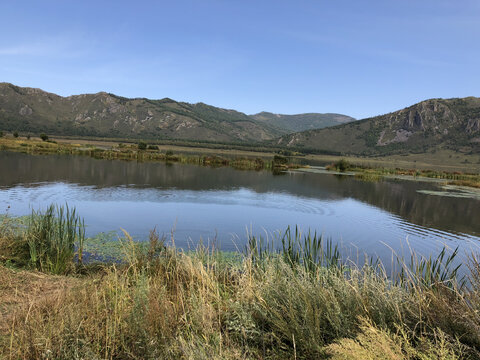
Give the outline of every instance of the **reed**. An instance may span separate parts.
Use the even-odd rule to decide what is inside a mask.
[[[43,212],[33,210],[28,222],[28,224],[25,234],[29,248],[30,260],[30,265],[38,270],[48,272],[55,274],[63,274],[70,270],[75,254],[75,246],[77,246],[78,263],[82,263],[83,246],[85,239],[85,228],[84,221],[77,214],[75,208],[69,208],[68,205],[62,206],[57,206],[52,204]]]

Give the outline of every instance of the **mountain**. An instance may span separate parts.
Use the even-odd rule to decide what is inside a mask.
[[[274,142],[278,145],[301,149],[308,151],[360,155],[381,155],[412,152],[420,153],[439,148],[446,148],[458,151],[480,153],[480,98],[468,97],[466,98],[438,99],[426,100],[401,110],[387,114],[319,130],[311,130],[284,136]]]
[[[18,87],[8,83],[0,83],[0,130],[67,135],[144,138],[149,139],[180,139],[221,142],[256,142],[272,139],[286,133],[281,130],[259,122],[240,112],[210,106],[202,103],[190,104],[169,99],[153,100],[142,98],[129,99],[104,92],[63,97],[39,89]]]
[[[318,129],[348,123],[356,120],[357,119],[345,115],[333,113],[327,113],[323,114],[319,113],[310,113],[291,115],[275,114],[267,112],[262,112],[257,114],[251,115],[251,118],[266,125],[279,128],[287,133],[298,132],[307,130]]]
[[[35,88],[20,87],[7,83],[0,83],[0,130],[63,135],[91,136],[144,139],[174,139],[229,143],[244,142],[259,142],[276,138],[303,128],[322,127],[351,119],[347,116],[334,114],[271,115],[263,113],[252,116],[233,110],[219,108],[201,103],[191,104],[170,99],[152,100],[144,98],[127,98],[104,92],[64,97]]]

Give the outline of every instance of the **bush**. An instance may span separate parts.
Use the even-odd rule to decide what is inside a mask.
[[[327,170],[333,170],[341,172],[344,172],[350,169],[351,168],[351,164],[347,161],[344,159],[342,159],[338,161],[331,164],[327,166],[326,167]]]
[[[18,138],[19,136],[18,132],[17,131],[13,132],[13,134],[14,138]]]
[[[141,141],[141,142],[138,143],[138,149],[141,150],[145,150],[147,149],[147,145],[146,143]]]
[[[274,156],[273,160],[274,164],[279,165],[286,165],[288,162],[288,158],[280,155],[274,155]]]
[[[50,138],[44,133],[43,133],[39,135],[41,136],[40,137],[42,141],[46,141]]]
[[[148,145],[148,150],[159,150],[159,147],[156,145]]]
[[[3,131],[0,131],[0,138],[3,137],[4,134]]]

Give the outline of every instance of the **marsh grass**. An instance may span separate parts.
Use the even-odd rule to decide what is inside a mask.
[[[230,156],[224,156],[197,154],[191,154],[173,153],[170,149],[164,152],[152,147],[140,150],[136,144],[123,144],[109,149],[99,148],[89,145],[78,145],[63,143],[47,143],[34,140],[26,140],[10,139],[0,138],[0,150],[4,150],[17,151],[32,154],[65,154],[89,156],[97,159],[120,160],[127,160],[143,162],[148,161],[163,161],[169,163],[175,163],[190,164],[213,167],[229,166],[239,170],[270,170],[277,169],[273,160],[269,160],[251,156],[241,156],[233,154]],[[286,170],[299,167],[290,157],[287,162],[283,166],[282,170]]]
[[[68,205],[62,206],[51,205],[43,212],[33,210],[29,219],[25,235],[28,244],[30,257],[30,265],[34,268],[38,270],[55,274],[63,274],[70,270],[75,254],[75,246],[77,246],[78,263],[82,263],[83,246],[85,239],[85,228],[84,221],[77,214],[75,208],[69,208]]]
[[[351,163],[344,159],[341,159],[326,166],[326,170],[342,172],[349,171],[354,172],[356,179],[364,181],[376,182],[382,180],[384,176],[396,176],[398,175],[403,176],[422,177],[446,180],[446,183],[451,185],[471,187],[480,188],[480,174],[453,171],[455,172],[416,169],[407,169],[384,167],[370,167]]]
[[[430,258],[415,257],[397,260],[406,273],[398,278],[387,276],[380,262],[370,259],[359,265],[344,257],[332,241],[313,234],[288,229],[275,239],[250,236],[244,254],[232,260],[210,244],[201,244],[187,252],[166,245],[166,239],[153,230],[147,243],[135,242],[126,231],[120,240],[124,262],[101,266],[84,275],[55,276],[0,267],[0,300],[0,312],[8,311],[9,316],[0,317],[0,357],[18,359],[249,359],[480,359],[480,299],[479,290],[480,268],[478,256],[472,255],[468,285],[461,285],[456,279],[458,268],[453,265],[457,252],[446,251]],[[42,292],[33,290],[42,285]],[[23,290],[16,296],[15,288]],[[36,296],[25,296],[30,291]]]

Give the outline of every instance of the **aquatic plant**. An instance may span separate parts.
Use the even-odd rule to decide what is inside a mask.
[[[69,208],[68,205],[62,206],[57,206],[52,204],[43,212],[33,210],[28,222],[27,228],[24,235],[27,241],[29,248],[31,266],[39,270],[56,274],[63,274],[70,270],[75,253],[75,246],[77,246],[78,263],[82,263],[83,246],[85,239],[85,229],[84,220],[77,215],[75,208]]]

